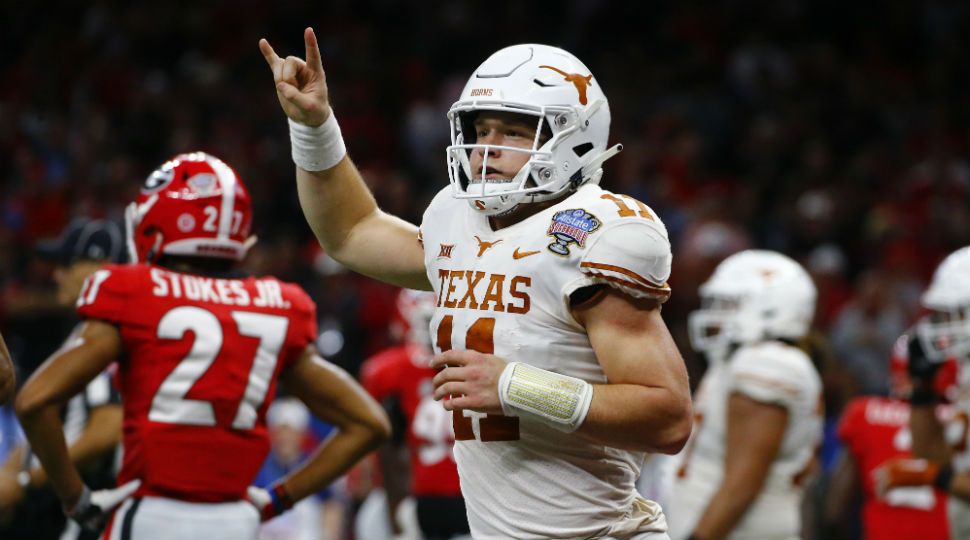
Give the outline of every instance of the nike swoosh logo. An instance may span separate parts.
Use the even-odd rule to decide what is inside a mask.
[[[513,258],[517,260],[526,257],[534,255],[540,253],[540,251],[530,251],[520,252],[518,247],[513,253]]]

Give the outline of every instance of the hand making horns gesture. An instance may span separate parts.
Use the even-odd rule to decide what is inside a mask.
[[[294,56],[287,56],[284,60],[278,56],[266,39],[261,39],[258,46],[272,71],[276,85],[278,99],[286,115],[294,121],[312,127],[322,125],[331,114],[325,74],[322,65],[317,39],[312,28],[306,28],[304,32],[306,61]]]

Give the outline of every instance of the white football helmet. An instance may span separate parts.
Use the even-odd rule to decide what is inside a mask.
[[[447,149],[448,170],[455,198],[468,199],[470,207],[489,216],[505,214],[522,202],[538,202],[553,199],[588,182],[597,183],[602,174],[601,164],[621,150],[621,144],[607,149],[611,117],[608,102],[599,83],[581,61],[565,50],[540,44],[521,44],[499,50],[477,68],[448,113],[452,143]],[[479,111],[502,111],[534,116],[537,124],[536,136],[530,149],[476,144],[475,117]],[[482,178],[487,166],[489,149],[530,154],[530,159],[513,178],[501,181],[475,181],[468,156],[477,148],[487,155],[482,167]],[[551,138],[541,143],[540,137],[544,130]]]
[[[939,265],[935,272],[929,287],[924,293],[921,300],[924,307],[930,309],[933,313],[917,322],[917,334],[929,359],[942,362],[951,357],[965,361],[970,359],[970,245],[952,253]]]
[[[699,289],[703,307],[690,314],[688,321],[691,343],[696,351],[723,351],[733,344],[748,344],[776,338],[799,339],[807,334],[813,320],[817,293],[815,285],[806,271],[795,260],[776,252],[761,250],[747,250],[732,255],[720,263],[712,275]]]

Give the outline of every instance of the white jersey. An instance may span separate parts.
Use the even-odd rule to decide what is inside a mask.
[[[671,538],[682,539],[691,533],[723,479],[726,448],[728,400],[731,394],[738,393],[760,402],[779,405],[788,410],[788,420],[779,453],[771,466],[762,490],[728,537],[733,540],[752,539],[767,540],[796,539],[800,531],[800,508],[803,492],[799,480],[810,467],[822,437],[821,380],[808,355],[795,347],[772,341],[741,347],[726,361],[714,361],[704,376],[695,395],[695,420],[692,438],[681,454],[681,462],[667,509]]]
[[[636,297],[653,297],[665,300],[669,296],[670,248],[665,227],[650,208],[632,198],[613,194],[595,185],[585,185],[568,198],[512,226],[492,232],[486,218],[470,209],[465,201],[452,199],[449,187],[438,194],[426,211],[421,229],[428,275],[439,298],[431,327],[436,350],[471,349],[600,384],[608,382],[582,327],[569,312],[569,294],[587,285],[607,284]],[[634,487],[645,454],[606,447],[525,419],[460,411],[453,418],[457,442],[455,451],[471,532],[476,539],[627,538],[643,532],[664,532],[665,524],[660,506],[639,496]]]
[[[970,472],[970,362],[964,361],[959,364],[957,392],[955,399],[956,404],[954,417],[947,426],[946,432],[948,441],[952,441],[953,445],[952,465],[955,473],[963,473]],[[951,538],[970,538],[970,503],[955,496],[949,496],[948,501],[948,515]]]

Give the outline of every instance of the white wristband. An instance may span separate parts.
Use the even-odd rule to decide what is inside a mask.
[[[593,391],[592,385],[578,378],[559,374],[519,362],[511,362],[504,369],[498,382],[498,394],[505,416],[528,416],[564,432],[572,432],[579,428],[585,419],[591,403]]]
[[[320,171],[332,168],[340,162],[346,154],[346,148],[342,137],[340,128],[332,110],[330,115],[324,123],[316,127],[311,127],[288,119],[290,135],[292,158],[295,164],[302,169],[308,171]]]

